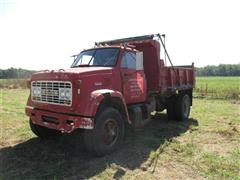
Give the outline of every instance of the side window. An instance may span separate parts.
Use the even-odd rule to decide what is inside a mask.
[[[123,55],[121,65],[122,68],[135,69],[136,69],[136,54],[132,52],[125,52]]]

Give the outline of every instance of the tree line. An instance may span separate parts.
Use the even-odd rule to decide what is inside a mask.
[[[240,76],[240,63],[238,64],[221,64],[217,66],[211,65],[213,66],[197,67],[196,68],[196,75],[199,76]],[[33,73],[37,71],[23,69],[21,68],[10,68],[8,69],[0,69],[0,79],[17,79],[15,78],[23,79],[30,78]]]
[[[25,79],[30,78],[33,73],[37,71],[28,70],[19,68],[10,68],[8,69],[0,69],[0,79]]]
[[[213,66],[208,66],[197,68],[196,69],[196,75],[199,76],[240,76],[240,63],[238,64],[221,64],[217,66],[211,65]]]

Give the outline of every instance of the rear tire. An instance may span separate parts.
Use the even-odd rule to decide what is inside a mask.
[[[176,103],[176,110],[175,108],[177,120],[182,121],[187,120],[189,116],[190,112],[191,101],[189,95],[185,94],[183,94],[179,96]]]
[[[168,100],[167,105],[167,116],[169,120],[175,120],[176,118],[176,106],[175,108],[176,104],[176,98],[174,97],[172,97]]]
[[[40,138],[45,139],[47,139],[61,134],[61,132],[56,130],[47,128],[42,126],[37,125],[32,123],[31,118],[29,121],[30,127],[33,133]]]
[[[116,109],[112,108],[107,108],[101,112],[100,113],[96,118],[95,123],[95,128],[92,130],[86,130],[84,136],[84,140],[86,148],[91,151],[98,156],[102,156],[110,153],[117,149],[121,143],[123,139],[124,133],[124,122],[120,113]]]

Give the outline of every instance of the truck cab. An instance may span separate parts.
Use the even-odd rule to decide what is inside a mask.
[[[123,96],[127,104],[131,104],[135,103],[144,102],[146,98],[146,81],[142,65],[140,65],[142,62],[142,52],[137,51],[136,49],[121,46],[111,47],[104,46],[106,47],[100,47],[93,49],[84,51],[79,54],[74,61],[72,68],[77,68],[86,66],[89,67],[96,67],[100,69],[109,68],[112,70],[109,72],[109,76],[105,75],[99,82],[94,82],[95,86],[99,89],[99,87],[119,91]],[[101,76],[101,73],[97,74]]]
[[[89,150],[100,156],[111,152],[118,148],[123,139],[125,126],[132,128],[141,128],[151,120],[150,113],[154,111],[159,111],[167,109],[169,119],[173,119],[184,120],[188,118],[192,101],[192,89],[194,85],[195,78],[193,66],[169,67],[165,66],[163,61],[160,57],[160,41],[153,39],[155,35],[142,36],[95,43],[95,47],[83,51],[74,57],[74,61],[70,69],[46,70],[33,74],[29,82],[30,94],[25,110],[29,120],[31,129],[39,138],[47,138],[65,133],[70,133],[77,129],[84,129],[84,143]]]

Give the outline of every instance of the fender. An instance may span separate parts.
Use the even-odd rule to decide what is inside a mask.
[[[122,102],[126,115],[127,120],[129,124],[132,124],[131,119],[130,121],[129,116],[127,106],[125,102],[124,98],[121,92],[108,89],[102,89],[100,90],[96,90],[92,92],[91,91],[90,101],[87,106],[86,108],[88,112],[86,113],[88,114],[92,114],[90,115],[95,116],[97,112],[99,106],[104,99],[106,95],[110,95],[110,97],[112,97],[119,98]]]

